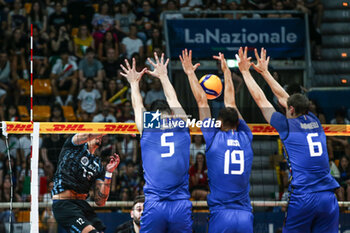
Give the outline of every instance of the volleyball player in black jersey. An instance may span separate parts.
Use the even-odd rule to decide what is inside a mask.
[[[95,185],[95,203],[99,206],[104,206],[109,196],[111,179],[113,171],[118,167],[121,158],[116,154],[110,156],[110,160],[105,169],[102,165],[100,158],[94,155],[95,150],[101,145],[102,134],[77,134],[67,139],[61,151],[57,168],[54,178],[54,187],[52,191],[53,199],[53,212],[58,224],[65,228],[69,233],[94,233],[103,232],[105,227],[101,220],[98,219],[93,209],[85,200],[91,187]]]

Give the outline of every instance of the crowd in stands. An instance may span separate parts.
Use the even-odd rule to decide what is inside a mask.
[[[0,120],[15,121],[23,120],[17,105],[30,105],[19,80],[28,80],[30,76],[30,29],[33,24],[33,62],[34,79],[49,79],[53,94],[45,98],[52,109],[48,121],[55,122],[67,122],[62,106],[71,106],[78,120],[84,122],[133,122],[134,119],[127,82],[120,74],[120,64],[126,59],[137,58],[137,71],[148,65],[145,59],[155,53],[160,53],[165,50],[163,27],[163,19],[180,19],[188,17],[185,11],[206,10],[211,11],[224,10],[299,10],[309,15],[312,26],[311,36],[315,46],[315,58],[320,56],[317,49],[320,44],[319,30],[322,17],[322,5],[319,0],[304,1],[282,0],[164,0],[112,0],[108,1],[68,0],[59,1],[43,0],[24,1],[18,0],[0,0]],[[139,136],[129,135],[120,136],[108,135],[103,138],[102,145],[98,152],[106,162],[109,155],[116,151],[121,157],[121,164],[113,177],[111,191],[109,200],[119,200],[130,201],[142,193],[144,183],[140,158]],[[11,156],[11,163],[14,188],[14,201],[29,201],[30,187],[30,135],[16,136],[12,134],[9,138],[9,148],[5,144],[4,140],[0,138],[0,202],[10,201],[10,173],[7,152],[7,147]],[[47,200],[61,147],[66,139],[64,135],[51,134],[42,137],[40,143],[40,161],[39,166],[40,200]],[[333,137],[328,139],[329,151],[332,173],[341,185],[338,194],[340,200],[350,200],[350,170],[349,159],[350,153],[349,138]],[[191,148],[190,189],[194,200],[205,200],[208,190],[208,181],[205,157],[205,145],[202,136],[193,136]],[[146,109],[155,99],[165,99],[159,80],[145,76],[140,83],[140,88]],[[208,13],[198,14],[194,17],[223,17],[231,19],[268,17],[273,18],[289,18],[292,14],[246,14]],[[330,123],[343,124],[350,124],[343,110],[337,112],[335,119]],[[317,105],[314,101],[311,110],[318,115],[322,123],[326,123],[323,113],[319,111]],[[166,10],[178,12],[174,14],[164,14]],[[117,98],[113,98],[116,93],[120,93]],[[45,217],[50,218],[49,211]]]

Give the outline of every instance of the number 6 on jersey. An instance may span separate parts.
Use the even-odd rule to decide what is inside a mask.
[[[239,175],[243,174],[244,170],[244,154],[243,150],[233,150],[230,154],[230,150],[227,150],[225,153],[225,161],[224,170],[224,174],[229,174],[229,168],[230,162],[233,164],[239,164],[239,170],[231,170],[230,174],[235,175]],[[230,160],[231,157],[231,162]]]

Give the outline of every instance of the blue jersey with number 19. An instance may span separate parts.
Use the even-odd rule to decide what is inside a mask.
[[[283,143],[286,157],[291,170],[291,188],[295,194],[302,194],[336,189],[339,185],[331,175],[330,172],[329,161],[327,149],[326,137],[320,122],[316,116],[310,112],[308,114],[300,116],[296,118],[288,119],[280,113],[276,112],[272,115],[270,123],[278,132]]]
[[[144,129],[141,139],[141,149],[145,181],[144,192],[147,200],[153,201],[174,200],[182,200],[190,198],[189,189],[189,169],[190,147],[191,140],[190,136],[189,129],[185,127],[177,127],[170,129]],[[173,120],[174,121],[182,121],[181,119]]]
[[[236,131],[231,130],[227,131],[223,131],[218,128],[210,127],[202,127],[202,131],[206,144],[206,153],[210,191],[207,200],[210,211],[224,209],[234,209],[251,211],[252,209],[250,202],[249,193],[250,188],[249,184],[249,180],[253,158],[253,153],[251,145],[253,137],[252,133],[244,120],[240,120]],[[212,119],[207,119],[203,122],[203,126],[206,121],[210,121]]]

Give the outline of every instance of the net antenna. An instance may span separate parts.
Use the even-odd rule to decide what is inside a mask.
[[[8,140],[7,126],[5,121],[3,121],[2,124],[2,134],[5,138],[6,149],[7,153],[9,166],[10,184],[10,203],[9,212],[10,210],[9,219],[9,223],[8,221],[9,227],[9,231],[12,232],[12,220],[13,202],[13,178],[11,162],[10,150]]]

